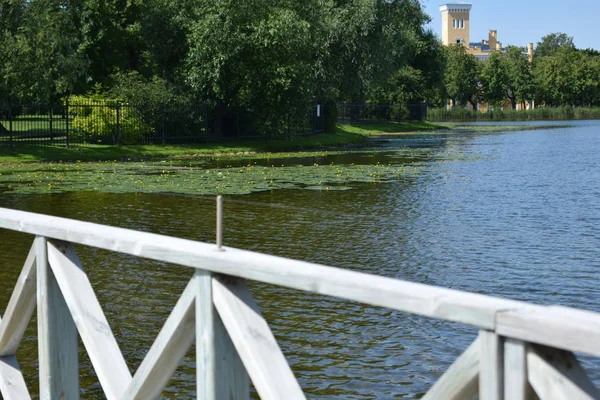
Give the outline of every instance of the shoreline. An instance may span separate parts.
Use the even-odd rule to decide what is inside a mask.
[[[573,125],[536,125],[532,126],[514,125],[465,125],[453,124],[441,125],[424,121],[422,122],[380,123],[353,125],[338,125],[334,133],[325,133],[316,135],[258,141],[240,141],[233,143],[210,143],[183,145],[127,145],[121,146],[97,145],[81,145],[67,148],[55,146],[36,146],[11,149],[0,148],[0,165],[94,162],[110,161],[115,162],[131,162],[205,158],[242,158],[265,154],[276,156],[283,156],[292,153],[357,149],[368,147],[375,140],[395,136],[425,135],[432,134],[450,134],[468,131],[475,133],[492,133],[512,131],[567,128]]]

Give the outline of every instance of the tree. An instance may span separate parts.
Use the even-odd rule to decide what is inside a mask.
[[[49,103],[57,100],[62,96],[76,90],[89,65],[88,61],[81,50],[81,39],[76,12],[80,5],[78,1],[42,0],[30,0],[24,11],[23,22],[12,37],[3,40],[7,50],[4,56],[4,79],[10,90],[13,99],[25,101],[38,101]]]
[[[529,102],[533,99],[534,87],[534,81],[531,64],[528,59],[527,55],[523,54],[522,50],[518,47],[510,46],[507,50],[503,57],[505,63],[507,96],[511,102],[512,109],[516,109],[517,103]]]
[[[370,93],[370,98],[380,101],[398,104],[412,104],[421,102],[440,103],[440,98],[445,102],[447,98],[441,95],[440,90],[443,86],[443,77],[446,61],[442,44],[431,31],[422,30],[415,45],[410,49],[407,60],[407,64],[399,68],[390,78],[386,85],[381,87],[379,92]]]
[[[479,63],[475,57],[467,52],[464,46],[460,45],[451,45],[446,48],[447,54],[447,59],[446,70],[444,76],[445,87],[448,96],[451,100],[453,105],[459,104],[464,105],[470,102],[475,110],[480,99],[481,93],[480,82]]]
[[[489,59],[485,61],[482,70],[482,82],[484,89],[484,98],[487,103],[495,107],[502,107],[507,96],[508,86],[508,78],[506,64],[503,55],[500,51],[495,51],[490,55]]]
[[[564,48],[575,49],[573,38],[564,33],[553,33],[543,37],[541,41],[537,43],[537,45],[534,54],[534,59],[553,55],[557,53],[559,49]]]
[[[190,49],[187,59],[188,73],[187,80],[196,93],[205,95],[216,104],[244,109],[252,116],[255,129],[261,133],[275,133],[287,131],[300,118],[304,116],[312,94],[311,54],[310,25],[297,10],[295,1],[251,0],[233,3],[229,0],[202,0],[197,3],[199,19],[193,24],[190,37]]]

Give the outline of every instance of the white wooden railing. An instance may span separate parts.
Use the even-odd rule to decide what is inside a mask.
[[[248,279],[469,325],[480,329],[478,337],[427,393],[423,399],[460,399],[467,398],[520,400],[538,397],[542,399],[599,399],[599,394],[572,352],[600,356],[600,314],[557,306],[541,306],[409,282],[225,247],[210,244],[78,221],[0,208],[0,228],[33,234],[35,239],[0,324],[0,390],[4,399],[28,399],[30,395],[15,356],[26,327],[37,304],[40,399],[79,399],[78,334],[83,342],[107,399],[147,399],[158,398],[195,338],[197,353],[197,394],[199,399],[248,399],[250,379],[262,399],[305,399],[304,395],[284,356],[245,283]],[[79,244],[195,268],[195,272],[137,371],[131,375],[82,265],[72,244]]]

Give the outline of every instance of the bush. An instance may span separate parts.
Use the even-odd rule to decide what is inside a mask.
[[[99,95],[90,95],[86,96],[72,96],[69,100],[69,113],[72,118],[71,124],[74,129],[70,136],[74,139],[85,142],[112,142],[119,139],[123,142],[134,142],[149,133],[153,133],[153,128],[145,124],[134,108],[126,104],[122,106],[117,100],[109,100]],[[120,137],[117,133],[120,128]]]

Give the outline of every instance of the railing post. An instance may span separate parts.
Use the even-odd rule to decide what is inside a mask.
[[[527,358],[527,347],[525,342],[509,338],[504,338],[504,398],[512,400],[527,400],[533,398],[532,390],[528,382],[527,365],[526,356]]]
[[[504,385],[503,374],[504,370],[503,365],[503,338],[494,332],[483,330],[479,330],[480,346],[479,377],[479,400],[503,400],[503,393]]]
[[[37,279],[37,307],[40,397],[42,400],[59,399],[79,399],[79,394],[78,337],[77,330],[54,275],[48,263],[47,238],[37,236],[36,241]]]
[[[213,304],[212,284],[213,274],[207,271],[197,270],[195,276],[197,284],[196,301],[196,352],[197,374],[197,398],[201,400],[217,400],[221,399],[240,400],[249,399],[249,379],[244,366]],[[218,195],[217,200],[217,251],[223,251],[222,247],[222,198]]]

